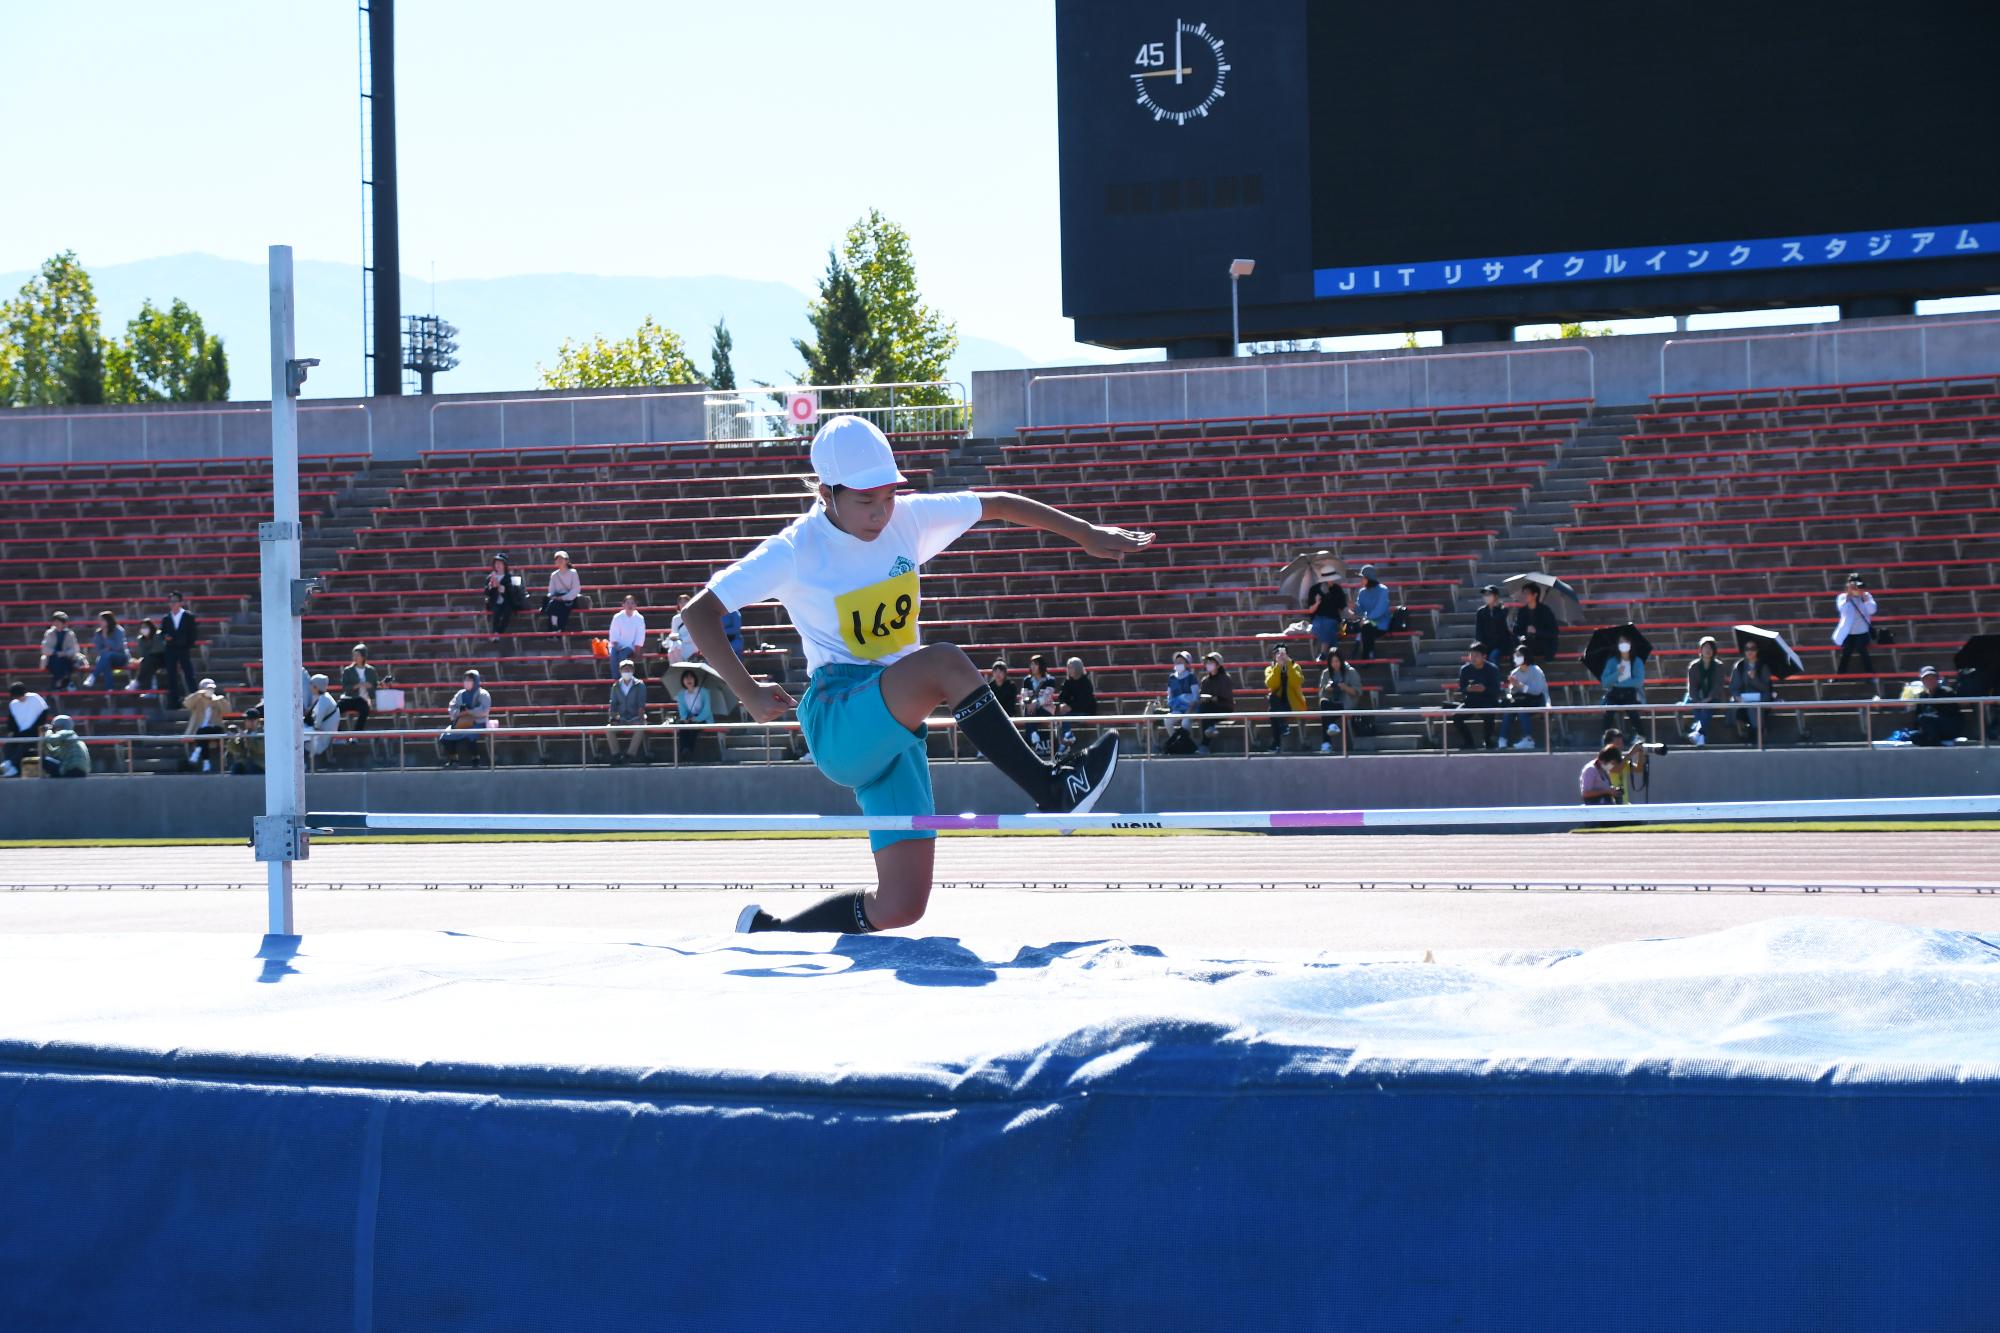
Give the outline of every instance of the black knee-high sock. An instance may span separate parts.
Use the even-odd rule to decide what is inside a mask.
[[[790,917],[763,924],[766,919],[761,913],[752,931],[777,931],[825,933],[872,933],[877,929],[867,919],[862,892],[851,892],[831,896]]]
[[[1040,807],[1053,799],[1052,766],[1037,755],[1015,727],[989,686],[983,684],[954,708],[954,718],[960,730],[984,756],[1020,787]]]

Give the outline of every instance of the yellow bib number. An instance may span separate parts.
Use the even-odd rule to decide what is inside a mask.
[[[835,606],[845,645],[860,658],[872,659],[912,647],[916,642],[919,599],[919,577],[914,569],[837,597]]]

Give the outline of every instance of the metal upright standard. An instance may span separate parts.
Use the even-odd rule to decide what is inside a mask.
[[[315,584],[301,579],[297,398],[308,369],[318,360],[295,358],[293,255],[290,246],[274,245],[269,249],[273,519],[259,526],[266,813],[253,824],[255,858],[268,864],[268,935],[294,935],[293,862],[306,858],[310,841],[299,817],[305,811],[302,730],[303,707],[301,618],[306,597]]]

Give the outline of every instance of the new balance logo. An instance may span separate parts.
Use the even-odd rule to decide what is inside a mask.
[[[1079,801],[1090,792],[1090,783],[1086,775],[1080,772],[1070,774],[1066,781],[1072,801]]]

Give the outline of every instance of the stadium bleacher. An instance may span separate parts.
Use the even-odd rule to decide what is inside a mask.
[[[1748,621],[1786,634],[1808,665],[1783,691],[1790,698],[1892,698],[1923,663],[1945,665],[1964,638],[1994,629],[2000,589],[2000,375],[1657,395],[1644,411],[1618,414],[1576,399],[1435,409],[1028,427],[999,442],[925,433],[895,441],[912,486],[1016,490],[1099,522],[1154,529],[1160,538],[1146,562],[1098,564],[1042,533],[981,526],[926,568],[926,634],[1023,669],[1031,652],[1086,661],[1106,711],[1141,713],[1156,700],[1173,651],[1223,652],[1237,677],[1239,707],[1261,704],[1260,666],[1300,613],[1274,593],[1275,570],[1302,549],[1335,548],[1351,570],[1372,562],[1411,612],[1411,632],[1383,637],[1375,660],[1358,663],[1373,702],[1432,706],[1445,700],[1479,583],[1536,566],[1571,582],[1593,623],[1639,622],[1654,644],[1649,700],[1670,703],[1698,639]],[[623,595],[637,596],[656,643],[678,605],[718,567],[803,510],[809,462],[801,439],[427,451],[385,490],[352,498],[361,457],[307,459],[301,500],[309,519],[349,518],[303,624],[308,667],[335,675],[358,641],[404,692],[405,708],[377,725],[440,727],[464,669],[480,669],[513,760],[559,762],[578,748],[504,733],[599,723],[608,673],[589,648]],[[269,468],[250,458],[173,463],[19,466],[1,471],[0,581],[10,677],[33,679],[38,632],[57,609],[85,618],[103,605],[132,620],[183,586],[216,636],[255,623],[256,523],[268,512]],[[1874,579],[1895,644],[1875,647],[1875,672],[1834,675],[1829,651],[1833,593],[1855,568]],[[57,701],[91,733],[176,729],[155,693],[71,694]],[[751,665],[801,690],[803,661],[781,609],[764,606],[745,614]],[[557,548],[582,570],[587,600],[564,637],[536,627],[532,611]],[[490,556],[503,550],[526,580],[530,606],[501,637],[490,635],[478,587]],[[1599,692],[1572,657],[1581,637],[1549,671],[1557,702],[1593,703]],[[1431,742],[1436,731],[1412,723],[1354,746],[1387,751]],[[226,687],[260,685],[254,648],[240,643]],[[1859,738],[1837,718],[1815,720],[1814,739]],[[732,754],[769,754],[762,740],[732,741]]]

